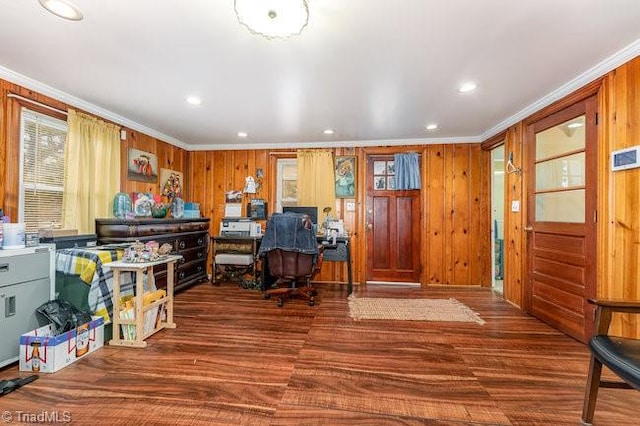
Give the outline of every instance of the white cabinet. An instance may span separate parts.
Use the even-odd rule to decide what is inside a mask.
[[[35,309],[50,299],[51,287],[51,248],[44,248],[19,249],[21,250],[0,250],[0,367],[10,364],[18,359],[19,351],[19,339],[22,334],[38,327]]]

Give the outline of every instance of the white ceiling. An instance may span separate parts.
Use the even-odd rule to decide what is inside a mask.
[[[74,0],[86,17],[80,23],[60,19],[44,10],[36,0],[0,0],[0,76],[187,149],[216,149],[423,143],[447,141],[479,141],[640,53],[640,0],[309,0],[310,23],[300,36],[286,40],[270,40],[254,35],[236,21],[233,0]],[[480,87],[474,94],[462,95],[456,92],[460,82],[474,79]],[[199,95],[204,103],[197,108],[184,102],[186,95]],[[434,122],[440,125],[436,132],[425,132],[424,125]],[[335,135],[323,135],[324,128],[335,128]],[[249,138],[238,139],[237,131],[249,132]]]

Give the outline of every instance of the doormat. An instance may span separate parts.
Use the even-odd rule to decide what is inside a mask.
[[[455,322],[474,322],[478,324],[486,323],[473,311],[469,307],[453,298],[447,299],[404,299],[382,298],[357,298],[352,295],[349,300],[350,316],[356,320],[376,319],[389,320],[430,321]]]

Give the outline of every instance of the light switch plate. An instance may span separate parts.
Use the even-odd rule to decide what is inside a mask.
[[[512,201],[511,210],[513,212],[519,212],[520,208],[520,204],[519,200],[514,200]]]
[[[355,210],[355,202],[347,202],[346,205],[346,211],[350,212],[354,212]]]

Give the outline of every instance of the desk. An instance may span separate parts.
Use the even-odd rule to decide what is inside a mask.
[[[228,266],[234,268],[234,274],[238,274],[251,271],[253,275],[254,283],[258,283],[258,270],[257,266],[258,260],[258,252],[262,236],[256,236],[252,237],[248,236],[212,236],[212,275],[211,282],[215,285],[217,278],[217,266]],[[220,254],[239,255],[249,255],[253,258],[251,265],[247,265],[245,262],[216,264],[216,255]]]
[[[351,258],[350,247],[350,237],[346,236],[340,237],[336,237],[336,244],[330,244],[334,240],[331,238],[327,238],[323,236],[320,236],[316,239],[323,245],[324,249],[323,261],[343,262],[347,262],[348,286],[348,294],[351,295],[353,288]]]
[[[134,263],[118,261],[105,264],[114,271],[113,290],[113,338],[109,343],[110,345],[136,347],[146,347],[147,343],[143,340],[163,328],[175,328],[177,324],[173,323],[173,303],[175,263],[183,257],[179,255],[170,255],[166,258],[152,262]],[[146,306],[143,306],[144,284],[144,273],[147,272],[148,276],[153,276],[153,266],[167,264],[167,281],[166,296]],[[134,305],[135,315],[134,319],[122,319],[120,301],[120,278],[122,272],[136,272],[136,289],[134,297]],[[166,309],[166,319],[162,321],[151,331],[144,334],[145,312],[155,308],[159,308],[163,304]],[[135,325],[135,340],[126,340],[121,337],[121,325]]]

